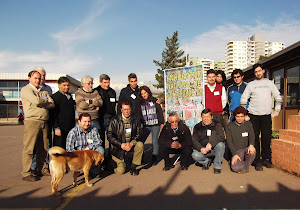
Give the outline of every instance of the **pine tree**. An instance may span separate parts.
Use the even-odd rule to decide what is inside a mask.
[[[168,69],[180,67],[182,67],[186,65],[186,57],[182,57],[184,53],[183,49],[179,49],[178,36],[178,31],[176,31],[171,38],[167,37],[165,41],[167,47],[163,50],[162,55],[162,61],[153,60],[153,61],[156,65],[160,67],[157,71],[155,78],[156,79],[158,83],[155,87],[160,88],[164,88],[164,74],[163,70]]]

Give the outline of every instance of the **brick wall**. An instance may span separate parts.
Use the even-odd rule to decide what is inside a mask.
[[[288,118],[288,129],[283,129],[279,130],[279,139],[272,139],[272,162],[276,167],[289,172],[290,173],[294,173],[300,175],[300,115],[290,115]]]

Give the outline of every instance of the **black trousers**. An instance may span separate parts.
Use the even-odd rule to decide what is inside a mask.
[[[262,159],[262,160],[269,159],[271,162],[271,147],[270,149],[272,130],[272,122],[271,115],[255,115],[249,114],[250,120],[251,124],[252,123],[255,135],[255,142],[256,156],[254,162],[256,163]],[[259,134],[261,134],[261,142],[259,139]]]
[[[192,148],[191,147],[187,147],[178,149],[174,149],[170,148],[160,147],[159,150],[159,155],[163,160],[164,158],[165,163],[165,167],[169,167],[172,165],[171,160],[169,156],[169,154],[178,154],[182,155],[180,163],[180,165],[188,167],[190,165],[191,161]]]

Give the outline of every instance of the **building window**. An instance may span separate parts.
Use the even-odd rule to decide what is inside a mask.
[[[300,67],[298,66],[288,69],[287,70],[287,106],[297,106],[299,103],[299,92],[300,86],[299,82],[300,72]]]

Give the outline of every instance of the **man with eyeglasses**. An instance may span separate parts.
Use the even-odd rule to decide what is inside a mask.
[[[255,75],[256,80],[250,82],[247,86],[242,96],[240,101],[241,105],[245,107],[249,99],[250,99],[248,110],[248,115],[253,126],[255,134],[255,142],[256,156],[254,162],[255,168],[258,172],[263,170],[263,165],[268,168],[273,168],[271,160],[271,149],[270,147],[272,131],[272,119],[279,114],[281,108],[282,98],[279,91],[275,85],[274,82],[264,77],[265,70],[261,64],[255,64],[253,67],[253,71]],[[274,113],[273,111],[273,97],[276,100]],[[259,137],[261,133],[261,142]]]
[[[165,160],[165,166],[162,171],[167,171],[173,168],[169,154],[180,154],[182,155],[180,163],[181,167],[181,170],[188,170],[191,158],[192,150],[191,145],[192,147],[192,139],[191,134],[189,129],[180,119],[176,112],[172,112],[169,116],[168,120],[164,126],[161,132],[158,140],[159,146],[159,157]]]
[[[228,87],[228,98],[229,106],[230,118],[230,122],[232,122],[234,121],[234,117],[233,113],[235,109],[239,106],[240,106],[240,100],[243,93],[247,85],[248,84],[243,81],[244,76],[244,72],[240,69],[235,69],[231,74],[232,79],[233,77],[234,83]]]
[[[128,153],[133,151],[133,158],[131,164],[130,174],[134,176],[139,175],[139,171],[137,168],[137,166],[141,165],[142,157],[143,156],[144,144],[139,140],[142,134],[141,131],[141,125],[140,121],[136,116],[132,114],[131,102],[125,100],[120,103],[121,114],[115,115],[110,121],[107,131],[107,138],[110,144],[110,149],[113,161],[115,162],[114,171],[117,174],[124,174],[126,169],[126,165],[128,162]]]

